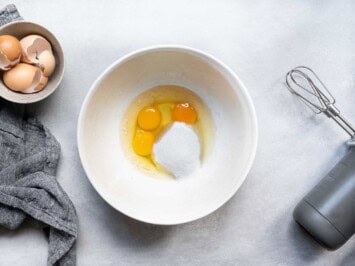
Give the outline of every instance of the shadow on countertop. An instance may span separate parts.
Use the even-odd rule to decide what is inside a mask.
[[[228,211],[228,204],[225,204],[224,206],[213,213],[194,222],[176,225],[157,225],[141,222],[127,216],[113,209],[105,203],[104,204],[111,210],[108,210],[106,220],[107,225],[106,229],[111,231],[111,234],[115,235],[127,235],[123,237],[125,240],[131,243],[127,245],[133,245],[137,247],[147,248],[150,246],[162,245],[162,242],[167,242],[171,237],[173,235],[181,230],[194,231],[201,227],[203,223],[204,230],[210,234],[217,232],[220,227],[223,220],[221,218],[225,216]],[[114,226],[112,221],[118,221]],[[210,222],[205,223],[207,218]]]
[[[218,233],[224,220],[222,218],[226,216],[229,211],[229,204],[228,203],[213,213],[209,215],[191,223],[176,225],[157,225],[141,222],[127,216],[114,209],[96,195],[95,198],[96,203],[100,205],[101,210],[100,213],[104,218],[101,226],[106,232],[105,234],[110,236],[112,242],[120,242],[118,246],[124,245],[143,250],[152,250],[158,247],[164,248],[168,243],[174,239],[174,235],[181,233],[183,231],[196,232],[203,228],[203,232],[210,236]],[[189,234],[184,241],[196,243],[195,244],[204,246],[207,243],[200,243],[204,237],[196,240],[196,234]]]
[[[352,251],[346,255],[345,256],[340,265],[341,266],[345,266],[354,265],[355,261],[355,251],[353,248],[353,251]],[[355,246],[354,247],[355,249]]]
[[[299,225],[293,220],[292,220],[289,225],[288,229],[288,233],[290,241],[294,247],[300,258],[306,263],[310,263],[317,259],[320,256],[325,252],[327,252],[328,251],[324,248],[317,242]]]

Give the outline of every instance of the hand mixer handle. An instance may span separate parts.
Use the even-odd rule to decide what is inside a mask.
[[[303,227],[322,245],[331,250],[335,250],[344,244],[355,232],[355,148],[351,148],[349,151],[335,166],[303,199],[296,207],[293,214],[296,221]]]

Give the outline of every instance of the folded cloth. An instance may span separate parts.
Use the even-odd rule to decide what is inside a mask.
[[[37,119],[26,117],[23,105],[13,104],[0,99],[0,226],[10,229],[17,229],[25,219],[34,220],[47,232],[49,244],[47,265],[76,265],[75,250],[75,243],[78,232],[78,223],[75,209],[67,194],[62,189],[55,178],[55,174],[60,154],[60,145],[51,133]],[[20,19],[15,6],[11,5],[0,11],[0,25],[5,21],[10,21],[4,14],[11,14],[11,18]]]
[[[24,118],[22,107],[0,99],[0,225],[10,229],[17,229],[26,217],[31,217],[41,223],[44,229],[49,229],[49,244],[48,265],[75,265],[75,255],[74,244],[78,234],[77,217],[74,207],[69,198],[60,186],[54,176],[59,158],[60,152],[59,144],[50,132],[39,122],[33,118]]]
[[[8,5],[0,11],[0,26],[15,21],[23,20],[19,13],[15,6],[16,5],[11,4],[9,5]]]

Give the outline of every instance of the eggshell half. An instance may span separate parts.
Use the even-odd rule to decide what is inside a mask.
[[[44,76],[44,74],[40,68],[29,64],[20,63],[13,68],[3,74],[3,80],[6,86],[10,89],[17,92],[27,93],[34,93],[42,90],[46,85],[48,81],[48,78]]]
[[[52,74],[55,68],[55,58],[52,51],[51,45],[46,39],[39,35],[29,35],[24,38],[20,41],[22,48],[22,62],[39,66],[43,70],[44,74],[48,77]]]
[[[46,50],[42,52],[38,57],[39,64],[44,73],[45,76],[47,77],[51,76],[54,71],[55,67],[55,58],[53,54],[50,51]]]
[[[20,60],[22,52],[22,48],[20,43],[18,39],[10,35],[4,35],[0,36],[0,69],[4,70],[8,70],[9,69],[13,66],[17,64]]]
[[[5,55],[0,51],[0,69],[3,70],[7,70],[11,68],[11,63]]]

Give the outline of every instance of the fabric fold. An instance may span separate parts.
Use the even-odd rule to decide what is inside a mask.
[[[49,236],[48,265],[75,265],[74,245],[78,233],[77,218],[74,206],[55,178],[55,174],[60,155],[60,145],[51,133],[37,120],[33,118],[25,118],[20,106],[14,105],[3,100],[0,100],[0,203],[0,225],[9,229],[17,229],[28,216],[40,222],[44,229],[49,228]],[[12,130],[3,130],[8,128]]]
[[[14,4],[10,4],[6,6],[1,10],[0,11],[0,26],[15,21],[23,20]]]
[[[76,265],[75,242],[78,235],[78,222],[75,208],[68,196],[59,184],[55,177],[57,167],[60,156],[60,145],[53,135],[37,119],[26,117],[23,105],[13,104],[0,98],[0,226],[13,230],[19,227],[27,218],[35,221],[47,234],[49,244],[47,265]],[[14,5],[7,5],[0,13],[0,26],[15,20],[22,20]]]

